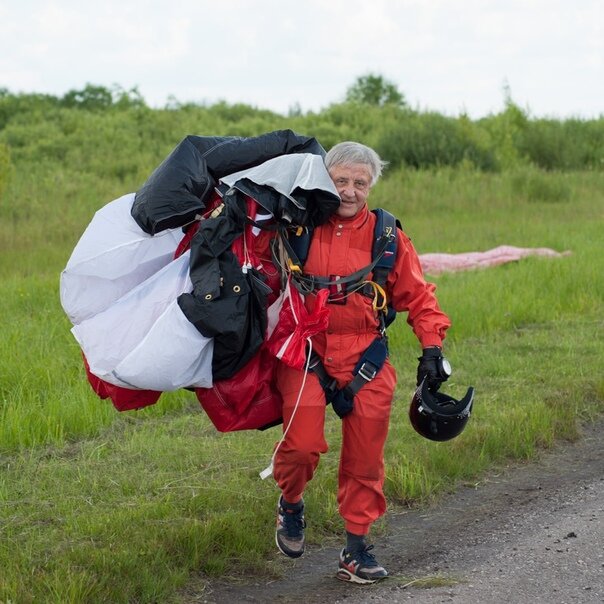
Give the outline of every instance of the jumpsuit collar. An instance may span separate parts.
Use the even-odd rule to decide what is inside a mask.
[[[366,203],[353,217],[341,217],[336,214],[333,214],[328,221],[333,225],[342,225],[342,228],[347,229],[358,229],[362,227],[368,219],[369,215],[369,209]]]

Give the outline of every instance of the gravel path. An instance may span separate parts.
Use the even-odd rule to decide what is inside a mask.
[[[604,421],[585,429],[582,439],[574,444],[564,444],[535,463],[508,468],[500,473],[487,476],[473,488],[466,487],[443,499],[435,507],[389,515],[387,536],[380,540],[375,553],[391,574],[390,578],[372,586],[356,586],[337,581],[334,576],[338,551],[336,547],[310,548],[301,560],[287,562],[286,576],[278,581],[237,584],[217,583],[190,601],[213,603],[273,602],[310,604],[332,602],[348,604],[414,602],[419,603],[542,603],[604,603],[604,437]]]

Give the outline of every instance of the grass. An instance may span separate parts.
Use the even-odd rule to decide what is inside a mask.
[[[136,176],[129,182],[105,181],[96,185],[89,173],[78,175],[23,164],[7,190],[0,210],[0,313],[4,321],[0,339],[0,602],[139,602],[178,601],[177,592],[195,575],[200,585],[215,576],[278,575],[286,564],[275,556],[272,531],[277,490],[272,481],[259,481],[258,474],[267,464],[280,431],[218,434],[201,410],[192,392],[164,394],[156,406],[120,415],[107,402],[98,400],[86,383],[78,349],[58,301],[58,275],[93,212],[106,201],[136,187]],[[447,443],[431,443],[415,435],[406,416],[416,369],[417,343],[402,317],[390,328],[391,356],[400,377],[387,448],[386,493],[392,505],[418,505],[508,459],[530,459],[560,439],[578,439],[580,422],[593,420],[604,410],[603,341],[604,266],[601,253],[604,177],[598,173],[547,174],[525,168],[521,173],[481,174],[468,169],[393,173],[373,192],[373,202],[396,211],[420,252],[484,250],[502,244],[571,250],[572,255],[557,259],[532,258],[488,270],[445,275],[436,278],[439,300],[454,321],[445,344],[455,372],[447,391],[460,397],[470,383],[477,389],[475,410],[464,435]],[[338,539],[343,531],[335,500],[340,421],[329,411],[326,431],[331,447],[307,493],[307,505],[313,521],[307,533],[310,542]],[[37,170],[34,185],[25,187],[25,169]],[[377,532],[387,530],[385,523],[378,523]]]
[[[396,576],[390,578],[389,580],[401,584],[400,588],[405,589],[409,587],[424,589],[429,589],[441,587],[452,587],[459,584],[460,581],[452,578],[436,575],[434,576],[429,576],[412,579]]]

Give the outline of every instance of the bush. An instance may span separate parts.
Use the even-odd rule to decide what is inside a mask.
[[[420,113],[406,112],[401,114],[400,119],[394,123],[387,123],[381,130],[381,135],[376,144],[376,150],[395,167],[404,164],[418,169],[442,166],[456,166],[465,161],[470,163],[482,170],[493,170],[496,166],[494,154],[480,139],[480,133],[472,126],[467,118],[457,119],[443,116],[437,113]]]
[[[554,120],[539,119],[530,122],[518,143],[519,151],[536,165],[547,170],[555,170],[600,169],[604,166],[604,119],[588,121],[573,119],[562,122]]]
[[[13,175],[14,169],[11,160],[9,149],[7,145],[0,143],[0,200],[1,200],[5,191],[6,190]]]
[[[12,94],[5,89],[0,89],[0,132],[14,118],[19,115],[42,114],[58,106],[59,102],[58,98],[50,95],[40,94],[24,94],[16,95]]]
[[[13,163],[55,161],[92,172],[101,178],[114,175],[123,180],[134,177],[145,169],[152,170],[179,141],[189,134],[253,136],[275,129],[290,128],[300,133],[316,137],[326,150],[343,140],[355,140],[374,147],[393,169],[402,165],[420,169],[463,165],[485,171],[517,169],[527,163],[546,170],[602,170],[604,166],[604,117],[597,120],[572,120],[532,119],[508,97],[504,112],[474,121],[465,116],[449,117],[433,112],[413,111],[403,104],[348,102],[333,104],[318,113],[293,111],[289,117],[240,103],[231,105],[223,101],[211,105],[179,104],[175,99],[164,109],[149,109],[136,89],[128,90],[115,86],[111,89],[90,84],[83,89],[70,91],[61,98],[40,94],[13,94],[0,88],[0,142],[9,146]],[[115,162],[129,164],[120,168]]]

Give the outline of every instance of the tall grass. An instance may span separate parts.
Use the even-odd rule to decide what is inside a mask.
[[[86,384],[79,351],[58,302],[58,275],[95,210],[117,196],[136,189],[170,145],[160,136],[157,147],[137,154],[140,148],[116,133],[124,148],[110,157],[89,157],[84,148],[65,144],[66,164],[30,155],[27,141],[10,149],[14,168],[0,205],[0,573],[0,602],[169,602],[194,572],[204,582],[217,575],[279,574],[292,563],[275,557],[272,530],[277,491],[272,481],[260,482],[257,473],[267,465],[279,430],[218,435],[189,391],[163,395],[155,407],[120,415],[106,402],[98,400]],[[603,176],[600,172],[547,173],[523,165],[502,173],[477,171],[468,161],[457,169],[443,168],[428,171],[392,170],[372,194],[372,201],[397,213],[420,253],[485,250],[501,244],[569,250],[572,255],[555,259],[533,258],[487,270],[444,275],[435,279],[439,300],[454,322],[445,344],[456,372],[446,390],[459,396],[470,383],[477,389],[475,411],[463,435],[447,443],[431,443],[414,434],[406,415],[413,387],[418,345],[402,316],[390,329],[391,357],[400,374],[387,451],[387,494],[392,505],[416,505],[477,476],[487,468],[514,459],[528,459],[561,438],[577,439],[581,420],[592,420],[604,407],[602,315],[604,294],[601,230],[604,195]],[[327,436],[331,446],[307,492],[310,543],[339,539],[343,529],[335,498],[341,423],[328,408]],[[185,108],[178,117],[189,131],[199,131]],[[73,134],[80,126],[67,120],[62,127]],[[387,519],[376,526],[378,532],[387,530]],[[141,137],[151,128],[141,120]],[[242,111],[242,122],[253,118]],[[80,172],[72,160],[82,160]]]

